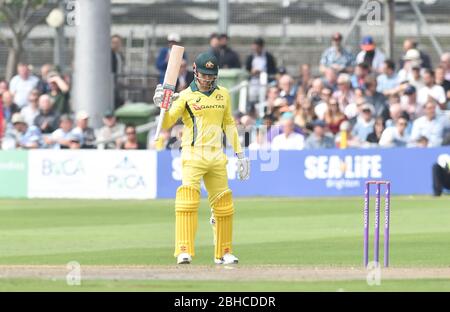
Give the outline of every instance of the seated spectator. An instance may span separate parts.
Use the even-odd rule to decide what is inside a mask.
[[[50,134],[58,128],[59,124],[59,119],[60,115],[53,111],[52,103],[49,95],[45,94],[39,97],[39,113],[36,117],[34,121],[34,125],[38,127],[43,134]]]
[[[121,123],[118,123],[116,117],[112,111],[108,111],[104,114],[103,121],[104,126],[96,130],[95,137],[96,135],[97,140],[101,141],[105,141],[110,140],[110,142],[102,143],[98,144],[97,149],[116,149],[116,143],[115,139],[125,132],[125,125]]]
[[[229,38],[227,34],[220,34],[218,38],[219,42],[219,59],[218,57],[219,64],[219,68],[225,69],[228,68],[239,68],[241,67],[241,63],[238,54],[228,46],[229,40]]]
[[[411,146],[410,147],[427,148],[429,145],[429,141],[427,137],[425,136],[420,136],[419,138],[413,141],[412,142],[412,143],[407,146]]]
[[[408,52],[409,50],[413,49],[418,51],[419,53],[419,57],[423,68],[432,68],[431,59],[426,53],[420,50],[418,50],[418,44],[415,40],[411,39],[406,39],[403,44],[403,55],[399,62],[400,63],[399,67],[402,68],[404,63],[404,58]]]
[[[280,90],[280,97],[285,98],[288,102],[289,106],[290,105],[294,104],[294,102],[296,94],[296,87],[294,86],[294,82],[291,76],[290,76],[286,74],[280,77],[278,83],[278,87]]]
[[[28,104],[24,107],[22,109],[20,113],[24,118],[26,122],[29,126],[34,125],[34,121],[35,119],[39,114],[39,104],[38,102],[40,94],[38,90],[39,89],[35,89],[30,92],[30,94],[28,100]]]
[[[434,101],[428,101],[425,105],[424,109],[425,115],[415,120],[413,124],[411,135],[411,140],[415,141],[424,135],[428,140],[428,147],[436,147],[441,145],[443,137],[445,127],[447,126],[448,122],[445,115],[436,115],[436,105]]]
[[[273,55],[264,49],[264,40],[261,38],[256,38],[251,47],[253,53],[247,56],[246,63],[246,70],[250,73],[249,84],[249,101],[251,106],[259,100],[259,96],[261,85],[260,77],[261,72],[267,74],[267,82],[272,81],[277,71],[275,59],[274,59]],[[254,107],[249,107],[248,110],[249,112]]]
[[[354,94],[353,101],[348,104],[345,108],[343,112],[349,121],[350,120],[354,119],[358,114],[360,111],[360,105],[366,103],[365,95],[365,91],[361,88],[357,88],[354,90]],[[355,125],[353,124],[355,123],[351,122],[352,126]]]
[[[314,110],[315,114],[319,120],[324,120],[325,116],[325,114],[328,108],[328,104],[330,100],[332,95],[332,91],[331,89],[326,87],[322,89],[321,94],[321,100],[315,105]]]
[[[350,77],[351,84],[354,89],[359,88],[364,89],[366,88],[365,84],[365,80],[368,75],[369,75],[370,71],[370,70],[369,66],[365,63],[359,63],[355,68],[354,74]]]
[[[440,109],[445,109],[446,101],[446,95],[443,87],[435,83],[434,71],[430,69],[425,69],[423,72],[423,78],[425,86],[418,90],[417,101],[419,105],[423,106],[428,100],[432,99],[438,103]]]
[[[278,97],[279,99],[279,91],[278,87],[274,86],[272,86],[268,88],[266,98],[266,102],[262,104],[265,108],[264,110],[266,114],[270,114],[273,112],[275,105],[275,101]]]
[[[35,126],[28,126],[23,117],[20,113],[15,113],[11,119],[11,123],[13,124],[13,128],[9,131],[12,131],[5,135],[14,139],[16,143],[16,148],[31,149],[40,148],[42,141],[42,136],[40,130]]]
[[[409,118],[409,120],[414,120],[423,115],[423,107],[418,104],[417,101],[417,94],[416,89],[413,85],[408,85],[405,89],[400,99],[401,109],[408,114]]]
[[[332,98],[328,101],[327,105],[327,109],[324,116],[324,120],[325,122],[327,127],[333,135],[335,135],[339,132],[340,126],[346,119],[346,116],[340,111],[338,103],[337,103],[336,99]]]
[[[61,115],[64,114],[68,114],[72,111],[69,106],[69,86],[59,74],[55,72],[50,72],[48,75],[48,83],[50,90],[49,95],[53,103],[53,108],[55,112]]]
[[[432,169],[433,185],[433,196],[441,196],[444,189],[450,190],[450,157],[446,154],[439,156],[437,162],[433,165]]]
[[[389,118],[386,122],[386,128],[394,126],[401,117],[406,115],[408,114],[404,113],[401,107],[400,103],[396,102],[397,103],[392,103],[389,108]]]
[[[332,45],[323,52],[321,57],[320,64],[320,72],[324,73],[326,68],[329,67],[333,68],[338,73],[342,72],[346,72],[348,73],[352,72],[354,64],[354,56],[342,46],[342,36],[339,32],[332,35],[331,41]]]
[[[146,146],[138,141],[137,136],[136,127],[133,125],[127,125],[125,128],[125,133],[126,137],[125,141],[120,142],[119,141],[117,145],[119,149],[130,150],[141,150],[146,149]]]
[[[49,136],[44,136],[44,141],[47,146],[51,148],[58,149],[69,149],[72,142],[73,136],[76,136],[76,134],[72,133],[73,122],[71,118],[67,115],[62,115],[60,118],[60,127],[56,130]],[[79,141],[81,141],[81,137],[79,137]]]
[[[387,127],[383,132],[379,141],[379,146],[384,147],[405,147],[409,143],[410,139],[408,134],[406,130],[408,124],[408,120],[405,116],[401,116],[396,122],[393,126]]]
[[[347,73],[343,73],[339,75],[337,80],[338,90],[333,93],[333,96],[338,102],[340,110],[344,112],[345,114],[346,108],[350,103],[354,102],[355,95],[351,87],[350,75],[346,74]],[[346,116],[350,118],[352,117]]]
[[[366,89],[365,92],[365,97],[366,101],[372,105],[375,109],[374,113],[375,117],[383,117],[384,120],[387,120],[389,118],[389,114],[386,97],[381,93],[376,91],[377,87],[377,81],[375,77],[371,76],[367,76],[365,80]]]
[[[420,52],[415,49],[409,49],[403,58],[404,62],[401,68],[398,73],[398,78],[400,82],[408,81],[409,83],[414,85],[417,88],[421,87],[420,84],[420,74],[421,64],[422,62],[420,58]],[[417,82],[420,85],[416,85]]]
[[[395,71],[395,63],[391,60],[386,60],[383,64],[382,69],[382,73],[377,78],[377,91],[387,96],[398,93],[399,89],[400,82],[397,75]]]
[[[299,127],[302,129],[302,133],[310,133],[312,130],[312,125],[313,123],[317,118],[314,112],[314,108],[309,100],[305,98],[304,98],[297,102],[295,109],[294,123]]]
[[[337,90],[337,75],[336,71],[332,68],[329,67],[325,69],[324,76],[322,79],[323,83],[323,85],[327,88],[331,89],[332,91],[333,92]]]
[[[443,67],[440,66],[436,68],[435,73],[435,80],[436,84],[442,86],[445,92],[446,98],[446,102],[445,109],[450,109],[450,81],[445,79],[445,71]]]
[[[21,108],[27,105],[29,93],[37,87],[39,80],[37,77],[31,74],[28,64],[22,63],[18,63],[17,70],[18,74],[11,79],[10,84],[10,90],[14,97],[14,102]]]
[[[325,123],[321,120],[316,120],[313,124],[313,131],[308,137],[305,142],[305,149],[320,149],[333,148],[335,144],[334,139],[330,136],[326,134],[325,127]]]
[[[274,137],[271,144],[271,148],[274,150],[302,150],[304,147],[304,136],[293,131],[295,126],[293,115],[290,113],[285,113],[282,118],[281,122],[283,131],[284,132]]]
[[[310,89],[309,89],[307,93],[307,97],[311,103],[315,106],[321,101],[322,101],[321,93],[324,87],[323,79],[317,78],[312,81],[312,85]]]
[[[15,113],[19,112],[20,110],[19,106],[15,103],[13,101],[13,95],[8,91],[4,91],[2,94],[3,113],[3,117],[7,124],[11,121],[12,117]]]
[[[369,146],[378,146],[378,144],[382,135],[382,134],[385,129],[385,123],[383,118],[378,116],[375,120],[374,128],[373,132],[368,135],[365,142],[369,143]]]
[[[357,120],[355,126],[353,127],[352,134],[354,137],[358,138],[360,142],[365,142],[368,135],[373,132],[375,120],[373,117],[373,109],[369,104],[365,104],[361,109],[362,113],[357,117]]]
[[[362,109],[365,105],[369,105],[370,106],[365,100],[365,98],[362,98],[358,97],[355,101],[355,102],[348,105],[344,114],[352,127],[352,129],[355,125],[358,119],[358,117],[362,115]],[[359,90],[361,89],[356,89]]]
[[[298,89],[302,92],[306,94],[311,87],[313,80],[311,69],[309,64],[302,64],[300,67],[300,74],[298,82]]]
[[[381,50],[377,48],[372,36],[365,36],[362,40],[360,45],[361,51],[357,54],[356,59],[356,64],[363,63],[368,64],[372,71],[376,73],[381,73],[383,64],[385,60],[385,55]]]
[[[83,111],[79,111],[76,115],[76,127],[72,131],[73,134],[79,136],[81,139],[81,149],[92,149],[96,148],[95,143],[96,139],[94,130],[88,126],[89,120],[89,116],[87,112]]]

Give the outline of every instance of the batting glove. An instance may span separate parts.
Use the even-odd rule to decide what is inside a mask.
[[[161,107],[164,95],[164,89],[162,85],[163,84],[158,84],[155,90],[154,96],[153,99],[154,104],[158,106],[159,107]],[[175,100],[178,99],[179,95],[179,93],[173,93],[170,101],[169,108]]]
[[[248,180],[250,176],[250,163],[249,159],[245,157],[244,153],[239,153],[238,155],[237,153],[238,161],[237,163],[238,167],[238,176],[239,180]]]

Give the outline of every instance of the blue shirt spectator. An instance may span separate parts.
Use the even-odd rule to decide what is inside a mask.
[[[16,148],[23,148],[27,149],[38,148],[42,145],[42,136],[41,132],[38,127],[34,126],[28,126],[28,125],[23,117],[20,113],[15,113],[11,120],[13,127],[11,127],[5,136],[15,140],[16,144]]]
[[[164,80],[165,73],[167,69],[168,61],[171,47],[180,43],[181,39],[179,35],[175,33],[170,33],[172,34],[169,34],[167,39],[168,43],[168,47],[161,48],[158,55],[156,62],[156,66],[160,73],[159,76],[159,83],[162,84]],[[183,55],[183,59],[187,61],[187,56],[185,52]]]
[[[320,62],[320,70],[323,74],[328,66],[339,72],[344,71],[349,71],[354,65],[354,57],[352,53],[351,53],[341,46],[342,39],[342,35],[339,33],[335,33],[332,37],[332,46],[326,49],[322,54]]]
[[[436,115],[436,104],[432,101],[428,101],[425,105],[424,112],[425,110],[425,115],[415,120],[413,124],[411,136],[411,140],[416,141],[422,136],[426,137],[428,140],[428,147],[436,147],[442,145],[443,136],[445,128],[449,126],[449,123],[445,115]]]
[[[377,78],[377,92],[383,93],[386,96],[397,93],[397,89],[400,83],[398,76],[395,71],[395,63],[390,60],[386,60],[383,65],[382,72]]]
[[[334,139],[326,134],[325,129],[325,122],[320,120],[316,120],[313,125],[313,131],[306,140],[305,143],[305,149],[324,149],[331,148],[335,147]]]
[[[372,107],[369,105],[365,104],[362,108],[361,114],[357,118],[356,124],[353,128],[352,133],[353,136],[358,138],[360,142],[365,142],[369,134],[373,133],[375,121],[373,117]]]

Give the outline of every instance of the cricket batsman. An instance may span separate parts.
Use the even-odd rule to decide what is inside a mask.
[[[200,184],[202,178],[207,189],[209,203],[212,210],[211,224],[213,225],[215,247],[214,260],[216,264],[238,264],[238,258],[232,254],[232,233],[234,209],[231,191],[228,186],[227,169],[227,158],[223,151],[223,133],[238,157],[238,176],[240,180],[248,180],[250,171],[249,159],[245,157],[240,144],[237,130],[233,116],[229,92],[223,87],[217,85],[218,67],[218,59],[208,51],[198,55],[193,65],[194,79],[188,88],[172,96],[170,109],[165,113],[162,129],[169,129],[181,116],[184,127],[182,133],[181,153],[182,167],[182,185],[177,189],[175,203],[176,221],[175,250],[174,255],[177,259],[177,264],[190,264],[195,253],[194,242],[197,229],[198,209],[200,201]],[[164,92],[162,85],[158,85],[153,99],[155,104],[161,106]]]

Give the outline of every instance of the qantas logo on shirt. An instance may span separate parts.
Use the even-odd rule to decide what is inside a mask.
[[[205,105],[191,104],[192,108],[197,111],[205,109],[225,109],[225,105],[221,104]]]

